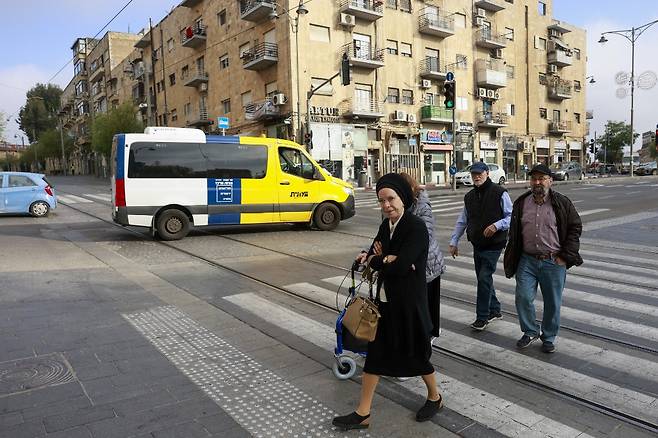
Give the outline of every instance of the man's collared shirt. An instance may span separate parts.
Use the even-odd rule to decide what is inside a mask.
[[[561,248],[560,246],[555,213],[551,203],[550,193],[544,197],[544,202],[540,205],[535,202],[532,194],[526,197],[523,202],[523,207],[521,221],[523,244],[523,251],[528,254],[535,255],[540,255],[559,252]]]
[[[508,230],[510,225],[513,205],[509,195],[506,191],[501,194],[501,205],[503,212],[503,218],[495,222],[494,224],[498,230]],[[462,236],[467,228],[468,218],[466,207],[464,206],[456,222],[455,228],[451,237],[450,244],[452,246],[457,246],[459,240]]]

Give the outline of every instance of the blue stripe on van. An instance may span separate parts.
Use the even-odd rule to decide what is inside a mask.
[[[206,138],[206,143],[223,143],[236,144],[240,144],[240,137],[236,136],[231,136],[211,135],[207,135]]]
[[[240,224],[240,213],[220,213],[216,214],[208,214],[208,224]]]
[[[241,204],[241,179],[237,178],[207,178],[207,201],[208,205],[237,205]]]
[[[116,164],[116,172],[115,179],[124,179],[125,175],[124,163],[125,163],[125,134],[117,134],[116,137],[117,137]]]

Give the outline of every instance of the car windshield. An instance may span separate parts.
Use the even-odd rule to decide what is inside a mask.
[[[565,166],[561,163],[555,163],[550,166],[551,171],[552,170],[559,170],[563,168]]]
[[[473,166],[470,165],[468,166],[463,169],[459,171],[462,172],[468,172],[466,173],[470,172],[470,168]]]

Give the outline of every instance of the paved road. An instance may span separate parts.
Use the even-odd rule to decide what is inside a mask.
[[[0,352],[0,436],[274,436],[341,435],[330,428],[330,416],[349,411],[358,396],[358,378],[340,382],[331,375],[335,295],[353,253],[368,244],[380,218],[372,191],[357,193],[357,216],[330,233],[299,230],[288,226],[202,229],[167,247],[150,239],[146,231],[129,232],[100,219],[109,219],[107,183],[81,178],[56,179],[55,184],[63,192],[59,209],[47,219],[2,217],[0,240],[11,252],[0,267],[0,328],[4,337]],[[425,396],[419,380],[383,382],[376,400],[370,436],[652,436],[651,432],[620,417],[632,417],[647,424],[658,422],[658,303],[657,268],[658,180],[650,177],[558,186],[574,201],[585,222],[582,251],[586,264],[569,272],[563,308],[563,326],[556,353],[547,357],[535,347],[519,353],[513,346],[520,334],[514,313],[513,282],[505,279],[500,269],[495,279],[506,317],[477,334],[467,327],[474,317],[474,275],[467,241],[460,244],[463,256],[451,261],[442,280],[443,333],[433,356],[447,408],[431,423],[418,425],[411,418]],[[457,195],[445,190],[431,192],[441,244],[445,249],[454,220],[461,209],[462,190]],[[513,199],[522,189],[510,189]]]

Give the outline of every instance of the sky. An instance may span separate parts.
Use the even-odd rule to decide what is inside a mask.
[[[52,82],[64,88],[72,76],[73,66],[69,63],[56,77],[55,75],[71,58],[70,48],[77,36],[95,36],[129,0],[21,0],[0,2],[0,23],[5,37],[0,40],[0,111],[10,118],[4,136],[4,140],[20,143],[21,133],[14,122],[20,107],[25,101],[25,92],[38,82]],[[630,123],[630,95],[622,99],[615,96],[619,86],[615,82],[615,75],[620,72],[631,72],[631,43],[621,36],[609,35],[607,44],[598,44],[601,32],[628,29],[639,26],[658,18],[658,2],[650,0],[553,0],[553,17],[588,30],[588,75],[593,75],[597,83],[587,85],[587,109],[594,110],[594,118],[591,122],[591,135],[603,133],[606,120],[622,120]],[[137,32],[146,27],[150,17],[156,24],[181,0],[133,0],[126,8],[99,37],[107,30]],[[635,65],[636,77],[647,71],[658,73],[658,57],[655,50],[658,45],[658,24],[650,28],[637,40]],[[655,129],[658,119],[652,103],[658,100],[658,85],[649,90],[635,89],[635,131],[640,133]],[[535,0],[517,0],[533,4]],[[638,139],[635,149],[641,144]]]

